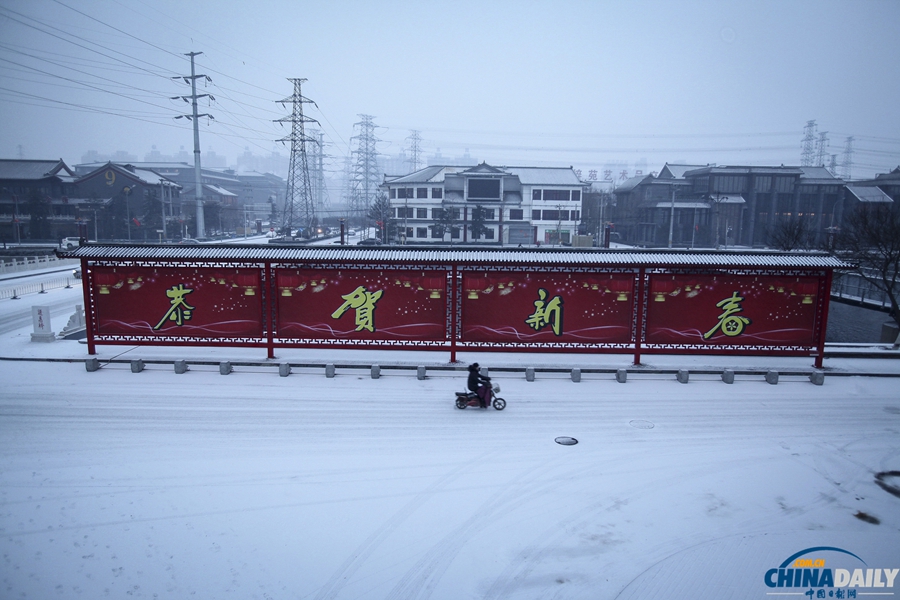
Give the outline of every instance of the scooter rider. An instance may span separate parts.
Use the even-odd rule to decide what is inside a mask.
[[[475,392],[479,398],[481,408],[486,408],[490,378],[480,374],[480,365],[476,362],[468,367],[469,372],[467,386],[469,390]]]

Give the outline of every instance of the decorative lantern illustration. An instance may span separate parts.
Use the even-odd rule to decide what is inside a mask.
[[[281,290],[281,294],[283,297],[292,296],[292,290],[299,287],[302,278],[296,274],[291,274],[279,273],[277,277],[277,287]]]
[[[633,289],[633,279],[611,278],[606,287],[612,292],[617,294],[616,301],[628,301],[628,293],[632,293]]]
[[[665,302],[665,295],[672,293],[675,289],[676,285],[674,278],[670,279],[660,279],[655,277],[651,279],[651,292],[654,296],[654,301],[659,302]]]
[[[466,276],[464,279],[464,290],[466,293],[468,299],[478,299],[480,293],[488,293],[493,290],[493,281],[488,279],[487,277],[475,276],[470,277]]]
[[[256,294],[256,288],[258,285],[258,276],[255,274],[239,273],[234,277],[236,285],[244,289],[244,295],[251,296]]]
[[[429,292],[429,298],[441,298],[442,294],[446,288],[446,277],[429,277],[427,278],[423,278],[422,282],[424,286]]]
[[[103,272],[94,274],[94,280],[99,287],[99,294],[110,294],[110,288],[116,288],[121,287],[121,283],[119,277],[116,273],[101,273]]]
[[[816,295],[819,287],[817,282],[801,282],[796,285],[797,290],[803,298],[801,302],[803,304],[813,304],[813,299]]]

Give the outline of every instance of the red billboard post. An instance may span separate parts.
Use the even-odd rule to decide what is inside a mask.
[[[348,345],[366,345],[372,342],[415,343],[445,343],[448,338],[447,323],[447,272],[442,270],[299,268],[277,268],[275,272],[276,300],[275,340],[278,345],[305,345],[326,340],[341,341]]]
[[[261,345],[263,332],[262,320],[263,306],[259,269],[226,267],[149,267],[124,265],[124,266],[92,266],[84,285],[89,285],[92,302],[93,336],[100,341],[129,339],[151,343],[184,342],[223,339],[249,342],[253,345]]]

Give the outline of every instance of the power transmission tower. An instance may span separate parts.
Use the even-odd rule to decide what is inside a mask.
[[[417,171],[419,168],[421,152],[421,138],[420,131],[416,130],[410,130],[410,136],[406,138],[410,143],[409,152],[409,157],[407,160],[411,165],[410,173]]]
[[[814,166],[824,166],[825,162],[825,157],[828,146],[827,132],[820,132],[816,146],[816,154]]]
[[[316,208],[318,214],[327,213],[329,204],[325,182],[324,157],[324,135],[321,131],[313,130],[309,134],[318,141],[311,151],[311,160],[312,164],[310,169],[311,173],[312,195]]]
[[[851,178],[851,172],[853,148],[852,147],[854,139],[853,135],[846,138],[845,146],[842,157],[841,166],[841,178],[846,181]]]
[[[359,135],[353,136],[351,140],[356,140],[357,149],[350,152],[355,158],[352,175],[351,210],[364,222],[379,184],[378,153],[376,147],[378,140],[374,134],[375,126],[371,115],[360,114],[361,121],[353,125],[360,131]]]
[[[186,118],[193,121],[194,151],[195,188],[196,216],[196,234],[197,238],[205,236],[205,229],[201,169],[199,134],[199,117],[215,118],[210,114],[198,114],[198,107],[197,102],[198,98],[208,97],[214,102],[214,97],[208,94],[196,94],[196,79],[203,78],[211,83],[211,79],[207,76],[202,74],[195,74],[195,64],[194,57],[203,52],[192,52],[184,54],[191,58],[191,75],[173,77],[173,79],[182,79],[191,85],[192,91],[191,96],[177,96],[170,99],[181,99],[187,102],[189,98],[192,105],[192,115],[178,115],[175,119]]]
[[[812,166],[814,161],[816,124],[815,120],[808,120],[804,130],[804,134],[801,155],[801,166]]]
[[[304,116],[302,104],[315,103],[302,95],[301,85],[308,80],[304,78],[288,78],[294,85],[293,95],[278,102],[283,106],[290,101],[292,105],[292,112],[290,116],[275,120],[277,123],[291,123],[291,134],[276,141],[292,143],[288,174],[286,196],[281,229],[285,237],[291,237],[296,221],[305,237],[311,237],[317,224],[315,205],[312,197],[306,147],[307,142],[319,143],[315,139],[305,134],[305,124],[312,122],[319,123],[314,119]]]

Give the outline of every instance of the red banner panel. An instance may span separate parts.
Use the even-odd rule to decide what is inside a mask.
[[[463,274],[462,315],[462,340],[482,342],[555,343],[630,343],[633,318],[634,276],[629,274],[513,272],[467,272]]]
[[[277,338],[364,340],[418,340],[441,341],[446,339],[447,285],[446,271],[319,269],[277,269],[275,277],[277,292]]]
[[[164,338],[202,338],[261,337],[263,333],[259,270],[253,269],[230,268],[116,267],[99,267],[92,267],[91,283],[97,335],[146,335]]]
[[[816,344],[815,327],[817,296],[819,292],[819,279],[815,277],[720,275],[652,274],[649,283],[645,340],[647,344],[689,344],[713,346],[810,346]]]

